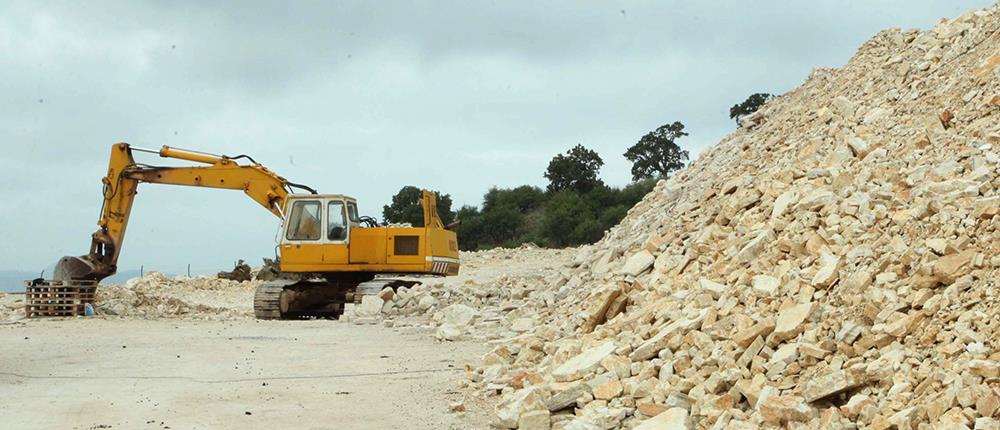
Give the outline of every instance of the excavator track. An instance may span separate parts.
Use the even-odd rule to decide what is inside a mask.
[[[284,319],[309,319],[318,318],[337,319],[343,314],[348,298],[352,296],[357,283],[331,282],[323,280],[307,280],[301,281],[275,280],[261,285],[256,289],[254,297],[254,313],[256,318],[269,320]]]
[[[284,286],[271,283],[267,283],[257,287],[255,292],[253,305],[255,317],[259,319],[271,320],[282,319],[280,301]]]

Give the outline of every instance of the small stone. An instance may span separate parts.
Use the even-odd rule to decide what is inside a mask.
[[[549,411],[554,412],[564,409],[572,405],[575,405],[577,400],[582,396],[590,394],[590,388],[587,384],[578,381],[567,383],[556,383],[550,384],[549,388],[552,394],[546,402],[546,406]]]
[[[649,419],[644,421],[637,426],[632,430],[693,430],[695,427],[688,421],[688,410],[681,408],[671,408]]]
[[[714,299],[718,299],[729,291],[729,287],[725,285],[715,282],[705,278],[701,278],[698,282],[700,287],[708,292]]]
[[[844,96],[836,96],[831,103],[832,110],[842,118],[850,120],[854,115],[858,106],[846,97]]]
[[[898,429],[916,429],[915,423],[918,417],[919,411],[917,407],[910,407],[899,411],[889,417],[888,422]]]
[[[845,405],[840,407],[843,414],[848,418],[853,419],[857,418],[863,409],[870,406],[875,407],[875,402],[868,395],[862,394],[854,394]]]
[[[445,323],[435,329],[434,333],[435,339],[453,341],[462,339],[466,332],[465,328],[458,327],[450,323]]]
[[[795,362],[798,358],[798,351],[799,345],[794,343],[789,343],[781,346],[772,354],[770,361],[772,363],[781,363],[786,365]]]
[[[449,410],[452,412],[463,412],[466,410],[465,406],[463,402],[454,402],[449,405]]]
[[[972,268],[972,261],[976,254],[975,250],[971,250],[960,253],[947,255],[939,258],[933,265],[933,274],[937,280],[946,285],[950,285],[955,282],[958,278],[968,274]]]
[[[828,206],[836,205],[838,201],[837,195],[827,190],[821,189],[817,189],[804,196],[795,207],[799,210],[810,211],[819,211]]]
[[[944,255],[947,250],[947,240],[940,238],[930,238],[925,241],[926,245],[934,252],[939,255]]]
[[[895,337],[900,338],[904,337],[912,331],[920,321],[924,318],[924,314],[921,312],[914,312],[904,317],[898,318],[888,324],[885,325],[885,332]]]
[[[641,344],[629,355],[629,359],[633,362],[645,361],[655,356],[666,347],[670,340],[676,335],[680,334],[687,328],[695,322],[684,318],[673,322],[667,325],[655,335]]]
[[[355,314],[360,317],[373,317],[379,315],[382,310],[384,302],[380,297],[372,295],[362,296],[362,302],[355,308]]]
[[[437,300],[432,296],[428,294],[420,298],[417,306],[420,311],[427,311],[437,305]]]
[[[969,370],[972,374],[986,378],[995,378],[1000,377],[1000,363],[992,360],[984,360],[974,359],[969,362],[968,366]]]
[[[608,400],[620,396],[623,391],[623,385],[619,380],[615,379],[603,384],[594,387],[592,393],[595,399],[602,400]]]
[[[755,324],[749,328],[744,330],[740,330],[734,335],[733,339],[736,344],[742,348],[746,349],[757,337],[766,337],[774,331],[775,327],[775,322],[772,318],[767,318]]]
[[[864,381],[845,370],[838,370],[811,378],[804,383],[801,392],[806,401],[811,402],[861,386]]]
[[[785,395],[778,395],[774,396],[769,396],[758,402],[758,409],[762,418],[766,422],[774,424],[782,424],[790,422],[804,422],[809,420],[816,415],[816,410],[804,402],[801,397]]]
[[[390,287],[385,287],[378,293],[378,297],[387,302],[392,301],[395,295],[394,290]]]
[[[454,304],[447,307],[443,310],[445,322],[460,328],[469,326],[473,320],[477,317],[478,313],[475,309],[463,304]]]
[[[752,380],[742,379],[735,384],[736,390],[746,399],[750,406],[755,408],[765,384],[767,380],[765,376],[761,374],[756,374]]]
[[[752,291],[757,295],[763,297],[773,297],[777,295],[780,287],[780,283],[778,279],[768,275],[756,275],[753,279]]]
[[[651,268],[656,258],[647,250],[643,250],[628,258],[621,270],[623,274],[631,276],[636,276],[646,271]]]
[[[772,219],[777,219],[782,217],[793,202],[799,200],[800,194],[794,190],[788,190],[781,194],[775,201],[771,216]]]
[[[849,321],[843,324],[840,330],[836,333],[835,340],[838,342],[842,342],[848,344],[853,344],[862,333],[862,326]]]
[[[799,343],[797,348],[802,355],[822,360],[832,352],[817,345],[808,343]]]
[[[629,378],[631,375],[631,362],[628,358],[616,355],[612,355],[603,359],[600,363],[603,368],[616,374],[619,379]]]
[[[608,341],[584,351],[564,363],[554,370],[552,374],[556,381],[565,382],[576,380],[581,378],[598,366],[603,359],[613,353],[616,348],[614,342]]]
[[[611,306],[621,293],[621,288],[613,285],[608,285],[591,296],[588,300],[587,317],[581,326],[581,331],[588,332],[592,331],[597,326],[606,322],[608,311]]]
[[[651,376],[641,381],[635,381],[635,379],[630,379],[626,385],[627,390],[627,394],[636,399],[648,397],[656,390],[659,384],[659,380],[655,377]]]
[[[822,264],[814,276],[811,283],[815,288],[824,289],[829,287],[839,279],[839,272],[841,261],[840,257],[827,256],[823,260]]]
[[[497,406],[496,413],[500,425],[506,428],[517,428],[520,417],[525,413],[530,411],[543,410],[548,411],[542,397],[540,387],[529,387],[515,392],[511,396],[502,403]]]
[[[670,393],[664,403],[670,408],[681,408],[690,411],[691,407],[691,400],[689,396],[683,393],[674,391]]]
[[[976,430],[1000,430],[1000,421],[994,418],[990,417],[977,417],[973,429]]]
[[[772,336],[776,341],[782,341],[796,337],[804,328],[805,322],[812,312],[815,306],[815,303],[810,302],[792,306],[780,311],[779,315],[775,323],[775,327]]]
[[[549,410],[532,410],[521,414],[518,420],[518,429],[523,430],[547,430],[551,429],[550,414]]]
[[[648,417],[654,417],[669,409],[670,408],[666,405],[654,403],[638,403],[637,406],[638,411],[644,415]]]
[[[511,324],[511,330],[515,332],[521,333],[526,332],[530,330],[535,327],[536,323],[535,319],[531,318],[519,318],[514,320]]]
[[[981,416],[990,417],[994,415],[1000,408],[1000,398],[994,391],[990,390],[986,395],[981,396],[976,399],[976,410]]]
[[[858,137],[852,137],[847,140],[848,145],[856,157],[863,159],[870,151],[870,145],[864,140]]]

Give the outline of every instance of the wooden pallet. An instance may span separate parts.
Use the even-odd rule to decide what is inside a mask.
[[[26,282],[25,300],[26,306],[25,312],[27,317],[64,317],[84,315],[86,304],[95,302],[97,285],[96,281],[66,281],[44,280]]]

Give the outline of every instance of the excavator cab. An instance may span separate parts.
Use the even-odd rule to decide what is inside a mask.
[[[294,194],[288,196],[285,210],[286,216],[279,245],[281,271],[291,273],[369,272],[376,273],[394,272],[401,273],[432,273],[442,275],[455,275],[458,270],[458,250],[454,232],[446,230],[441,224],[436,211],[436,197],[429,193],[420,201],[425,207],[425,227],[366,226],[361,223],[355,199],[344,195]]]
[[[281,254],[280,259],[283,271],[302,272],[317,272],[326,271],[319,266],[345,265],[349,263],[349,253],[352,224],[357,224],[357,204],[353,198],[340,195],[314,195],[310,194],[298,195],[293,194],[288,197],[286,213],[288,217],[284,223],[279,248]],[[350,212],[354,213],[354,220]]]

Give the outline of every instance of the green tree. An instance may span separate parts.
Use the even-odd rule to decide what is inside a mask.
[[[573,238],[576,228],[589,213],[586,209],[581,194],[566,190],[553,192],[544,212],[543,229],[545,236],[552,245],[562,247],[567,246],[573,242]]]
[[[597,176],[599,169],[605,163],[596,152],[578,144],[564,154],[558,154],[550,162],[544,176],[549,180],[548,191],[552,192],[569,189],[579,192],[586,192],[604,183]]]
[[[423,210],[420,202],[422,195],[420,188],[413,186],[404,186],[397,194],[393,196],[391,204],[383,206],[383,220],[387,223],[409,223],[415,226],[423,226],[424,222],[423,217]],[[451,211],[452,201],[450,195],[434,191],[437,196],[437,208],[442,221],[446,226],[455,220],[455,213]]]
[[[681,149],[675,142],[678,138],[689,135],[684,131],[684,125],[678,121],[671,124],[666,124],[646,134],[635,144],[624,153],[624,157],[633,163],[631,171],[634,180],[661,177],[669,177],[670,173],[683,167],[689,156],[688,152]]]
[[[601,238],[605,231],[618,224],[631,208],[653,189],[655,181],[651,179],[634,182],[622,189],[599,185],[586,192],[580,192],[570,189],[546,193],[537,187],[523,186],[509,189],[492,188],[484,194],[482,208],[467,205],[458,210],[457,217],[462,223],[456,228],[459,244],[462,250],[476,250],[497,247],[515,247],[528,242],[543,246],[563,247],[595,242]]]
[[[748,97],[744,102],[734,105],[730,110],[730,118],[735,120],[738,126],[742,126],[740,119],[756,111],[767,101],[774,97],[774,95],[767,93],[755,93]]]
[[[461,222],[455,229],[460,249],[468,251],[471,250],[477,250],[487,246],[490,241],[486,236],[484,218],[476,206],[464,205],[456,212],[456,219]]]
[[[540,188],[526,185],[510,189],[501,189],[494,187],[489,190],[484,196],[483,208],[484,212],[494,208],[505,207],[509,207],[521,211],[530,211],[542,205],[545,201],[545,193]]]

